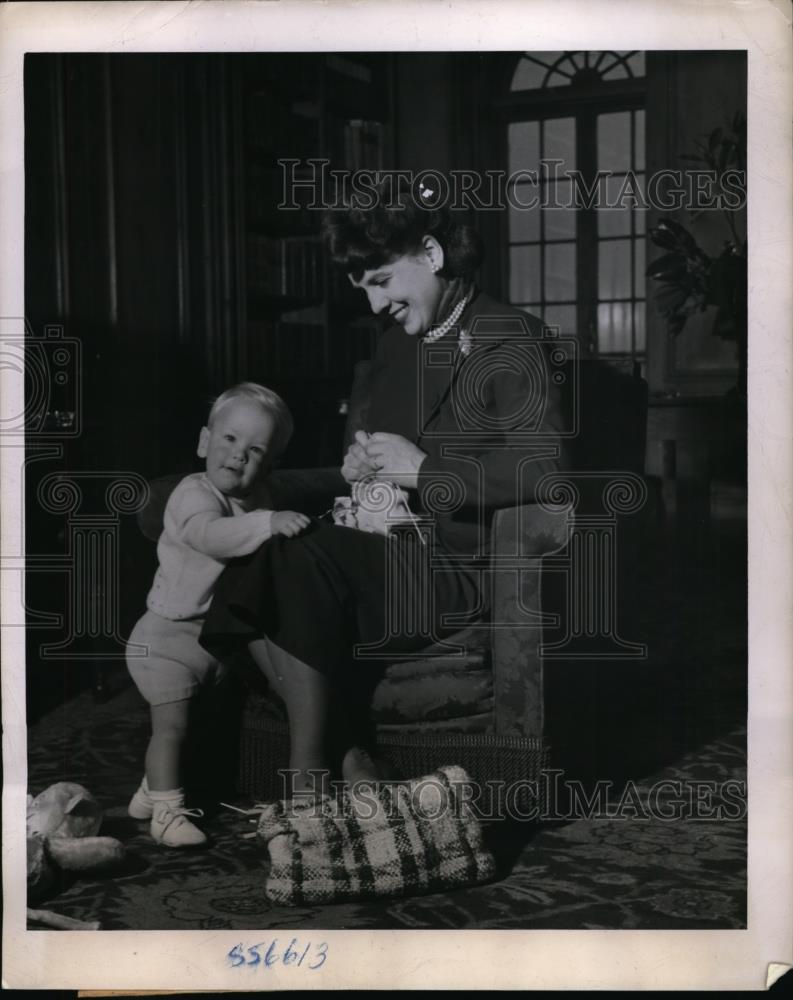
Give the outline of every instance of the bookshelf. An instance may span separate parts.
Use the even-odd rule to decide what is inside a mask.
[[[329,171],[380,170],[392,163],[392,57],[388,54],[354,53],[266,53],[241,58],[237,89],[241,157],[240,256],[244,268],[242,321],[244,328],[244,377],[260,381],[280,391],[295,414],[296,434],[287,459],[290,465],[334,464],[340,461],[346,399],[356,361],[371,357],[380,327],[361,293],[356,293],[329,263],[319,235],[323,200],[333,200],[336,191]],[[285,179],[290,174],[299,183],[286,194],[290,207],[285,209]],[[278,160],[299,161],[285,169]],[[315,161],[328,161],[325,169]]]

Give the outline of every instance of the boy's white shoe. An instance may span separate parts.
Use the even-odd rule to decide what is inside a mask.
[[[202,810],[187,810],[181,804],[165,801],[156,801],[150,827],[150,834],[156,842],[171,847],[182,847],[199,846],[207,842],[206,836],[192,823],[188,817],[199,817],[203,815]]]
[[[129,816],[137,820],[146,820],[152,817],[154,810],[154,802],[149,793],[146,776],[144,776],[140,785],[130,801],[128,807],[128,812]]]

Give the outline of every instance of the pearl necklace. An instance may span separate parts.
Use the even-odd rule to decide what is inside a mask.
[[[473,293],[470,293],[456,305],[445,321],[429,332],[424,335],[424,341],[431,343],[437,341],[447,333],[457,322],[470,301]]]

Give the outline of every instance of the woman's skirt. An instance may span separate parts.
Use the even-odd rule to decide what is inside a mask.
[[[373,664],[420,650],[464,627],[466,615],[476,618],[482,611],[478,572],[459,567],[451,555],[426,541],[417,530],[401,530],[386,536],[315,520],[303,534],[292,538],[274,536],[248,557],[232,561],[221,575],[199,640],[219,661],[230,660],[253,640],[264,637],[318,671],[329,673],[355,662]]]

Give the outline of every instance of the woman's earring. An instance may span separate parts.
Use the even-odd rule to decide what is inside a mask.
[[[439,269],[438,265],[437,264],[433,262],[431,265],[431,269],[432,273],[437,273]]]

